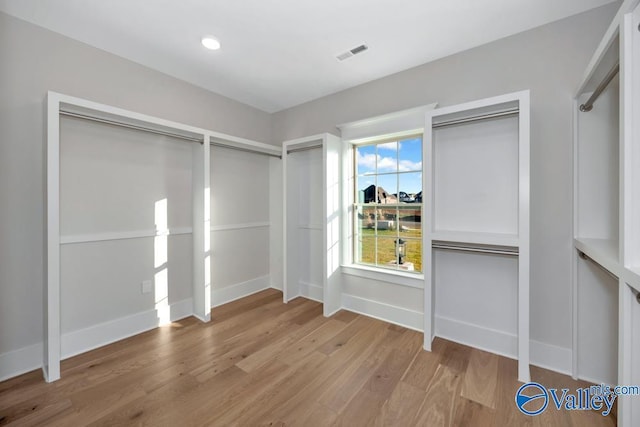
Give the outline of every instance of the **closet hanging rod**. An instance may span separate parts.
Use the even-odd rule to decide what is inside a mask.
[[[203,138],[199,138],[186,136],[138,125],[130,124],[102,118],[100,118],[84,114],[60,110],[60,115],[62,115],[107,124],[130,129],[142,131],[175,138],[185,140],[192,142],[197,142],[201,144],[203,143]]]
[[[588,112],[592,110],[594,103],[609,84],[619,72],[619,62],[616,63],[600,83],[597,87],[593,93],[585,103],[579,106],[579,110],[582,112]]]
[[[515,108],[498,112],[481,115],[449,120],[432,124],[433,129],[467,123],[478,121],[487,120],[496,118],[510,116],[519,114],[519,108]]]
[[[322,147],[322,144],[316,144],[318,145],[309,146],[298,148],[293,148],[289,150],[287,150],[287,154],[291,154],[292,153],[306,151]]]
[[[587,260],[591,262],[596,266],[598,267],[610,276],[616,280],[619,280],[619,277],[603,266],[594,260],[585,253],[581,251],[577,251],[579,252],[579,257],[582,259]]]
[[[253,150],[249,148],[235,146],[217,142],[210,142],[211,147],[212,146],[220,147],[245,152],[269,156],[274,157],[281,159],[281,155],[275,153],[271,153],[258,150]]]
[[[473,252],[494,254],[512,256],[518,256],[519,254],[518,249],[506,249],[488,248],[475,246],[457,245],[441,244],[433,243],[431,248],[438,249],[460,251]]]

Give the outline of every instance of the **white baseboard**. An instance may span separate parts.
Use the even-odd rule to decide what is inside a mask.
[[[517,339],[516,335],[502,331],[491,329],[476,325],[440,316],[436,316],[435,323],[435,336],[483,350],[510,358],[516,358],[517,352]]]
[[[300,281],[299,286],[299,296],[319,302],[323,304],[323,288],[319,285],[306,282]]]
[[[271,288],[270,279],[270,275],[266,275],[248,281],[220,288],[213,288],[212,295],[212,307],[216,307],[233,301],[267,289]]]
[[[62,359],[153,329],[159,325],[155,309],[144,312],[62,335]],[[517,341],[515,335],[470,324],[447,318],[436,317],[436,336],[512,358],[516,357]],[[418,331],[423,332],[423,314],[416,311],[347,294],[342,294],[342,308],[354,312]],[[42,368],[43,352],[42,342],[27,347],[9,352],[0,355],[0,381],[37,369]],[[531,352],[530,356],[531,364],[565,374],[571,374],[572,360],[572,353],[571,349],[531,340],[530,344]],[[271,287],[268,275],[242,283],[220,289],[214,289],[212,298],[215,306],[244,297]],[[177,320],[192,315],[192,299],[187,299],[171,305],[171,321]],[[322,287],[307,283],[300,283],[300,296],[322,302]]]
[[[61,341],[61,358],[65,359],[91,350],[135,335],[155,328],[159,326],[158,312],[154,309],[124,317],[72,332],[62,334]],[[193,315],[193,300],[189,298],[170,305],[170,320],[175,321]]]
[[[517,335],[482,327],[451,319],[440,317],[436,317],[436,336],[510,358],[517,359]],[[572,349],[561,347],[533,340],[530,340],[530,364],[564,374],[571,375],[572,367]]]
[[[347,310],[361,314],[411,329],[422,332],[423,330],[423,313],[388,304],[359,297],[347,294],[342,294],[342,307]]]
[[[96,325],[83,329],[63,334],[61,338],[61,352],[62,360],[158,327],[158,316],[156,310],[150,310]],[[8,379],[22,374],[43,367],[43,343],[38,343],[10,352],[0,354],[0,381]],[[193,312],[193,300],[189,298],[170,305],[170,320],[175,321],[190,316]]]
[[[43,343],[38,343],[20,349],[1,354],[0,355],[0,382],[8,379],[42,367],[43,361]]]
[[[533,365],[561,373],[571,376],[572,374],[572,349],[561,347],[533,340],[530,340],[530,363]]]

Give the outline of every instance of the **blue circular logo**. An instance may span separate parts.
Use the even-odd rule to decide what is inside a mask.
[[[530,382],[522,385],[517,391],[515,397],[515,401],[518,408],[521,412],[527,415],[534,416],[543,412],[548,407],[548,394],[546,388],[538,383],[534,382]]]

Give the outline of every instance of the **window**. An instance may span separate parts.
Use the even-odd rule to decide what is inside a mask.
[[[422,269],[422,136],[414,136],[392,141],[387,141],[354,146],[355,159],[354,254],[355,263],[391,269],[420,273]]]

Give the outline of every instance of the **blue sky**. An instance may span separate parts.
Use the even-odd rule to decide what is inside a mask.
[[[382,144],[356,147],[358,184],[358,188],[361,190],[376,182],[375,170],[378,169],[377,185],[382,187],[388,192],[392,194],[398,193],[398,180],[399,182],[399,191],[410,193],[416,193],[422,190],[422,141],[419,137]],[[383,174],[398,171],[402,172],[415,171],[415,172],[397,175],[385,175]]]

